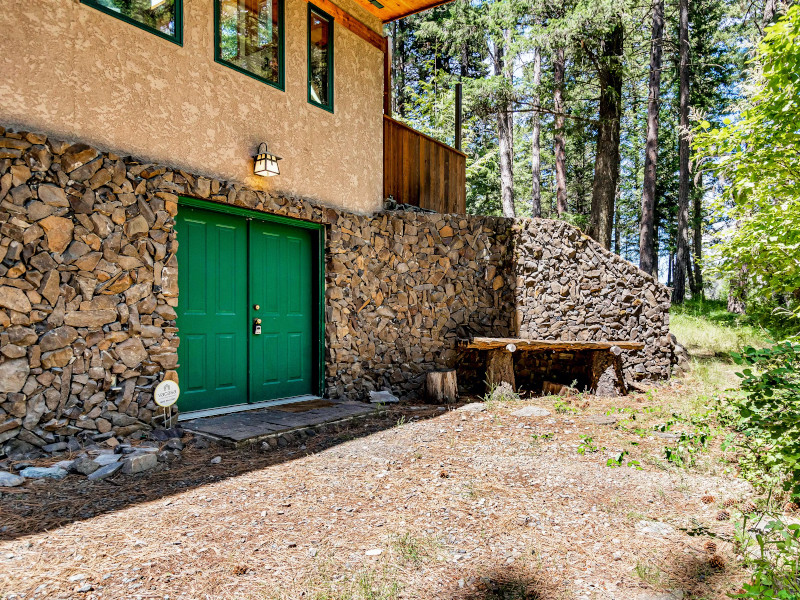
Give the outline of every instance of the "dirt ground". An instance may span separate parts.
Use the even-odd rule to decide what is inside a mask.
[[[674,407],[693,393],[694,380],[688,379],[624,398],[575,398],[568,404],[553,398],[487,403],[482,411],[401,408],[339,432],[308,439],[305,446],[267,452],[260,449],[186,448],[182,462],[165,470],[92,483],[73,475],[59,482],[31,483],[0,497],[0,598],[204,599],[275,598],[354,599],[430,598],[445,599],[621,599],[724,598],[746,578],[734,564],[730,539],[733,523],[715,519],[725,500],[750,498],[750,487],[732,474],[736,467],[724,458],[717,436],[691,469],[664,462],[664,447],[674,441],[655,435],[654,427],[668,420]],[[550,416],[514,416],[513,411],[533,405],[549,409]],[[704,544],[713,538],[726,567],[714,566]],[[607,466],[625,449],[622,466]]]

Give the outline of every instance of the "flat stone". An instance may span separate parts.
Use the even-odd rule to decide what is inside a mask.
[[[370,403],[377,403],[384,404],[395,403],[399,403],[399,399],[390,392],[385,390],[380,391],[370,391]]]
[[[61,158],[61,165],[64,172],[68,173],[93,160],[99,156],[99,152],[93,148],[83,143],[76,143],[66,149]]]
[[[4,307],[22,313],[29,313],[31,310],[31,304],[26,294],[20,289],[8,286],[0,286],[0,307]]]
[[[17,393],[21,391],[24,386],[30,370],[27,358],[19,358],[6,360],[0,364],[0,392],[11,393]]]
[[[25,482],[25,478],[5,471],[0,471],[0,487],[16,487],[21,485]]]
[[[49,369],[56,367],[62,368],[68,365],[73,356],[73,351],[71,347],[67,347],[44,353],[41,356],[41,363],[44,368]]]
[[[100,310],[73,311],[67,312],[64,316],[64,322],[68,325],[75,327],[80,327],[99,328],[106,324],[116,321],[118,317],[117,311],[110,309]]]
[[[475,403],[470,403],[460,407],[457,410],[461,412],[482,412],[486,411],[485,403],[481,402],[473,402]]]
[[[23,469],[20,473],[20,475],[26,478],[36,479],[41,478],[60,480],[67,476],[68,472],[65,470],[58,467],[49,467],[45,468],[41,467],[30,467]]]
[[[511,413],[512,415],[522,417],[544,417],[552,415],[547,409],[537,406],[526,406]]]
[[[147,358],[147,353],[140,338],[131,338],[117,345],[115,349],[121,361],[129,368],[134,368],[140,365],[143,360]]]
[[[100,468],[100,465],[94,460],[88,457],[78,457],[72,464],[70,469],[74,472],[79,473],[84,475],[88,475]]]
[[[68,207],[69,203],[66,196],[65,191],[61,188],[54,185],[40,185],[38,191],[39,199],[47,205],[59,207]]]
[[[134,239],[146,235],[149,231],[149,227],[146,220],[142,215],[139,215],[127,222],[125,229],[125,233],[129,238]]]
[[[62,326],[47,332],[40,340],[40,345],[42,352],[47,352],[63,348],[71,345],[78,337],[78,333],[75,328],[68,326]]]
[[[158,464],[157,455],[153,453],[145,453],[141,454],[137,454],[129,455],[122,464],[123,473],[130,474],[134,474],[146,471],[152,469]]]
[[[55,442],[57,443],[48,444],[42,447],[42,450],[48,453],[60,452],[66,450],[69,445],[65,442]]]
[[[123,462],[113,462],[101,467],[89,475],[87,479],[90,481],[98,481],[104,479],[113,475],[123,468]]]
[[[64,252],[71,242],[74,228],[72,220],[65,218],[51,215],[39,221],[39,225],[43,228],[47,237],[47,242],[50,252],[58,254]]]
[[[585,419],[590,423],[598,425],[615,425],[618,419],[615,415],[590,415]]]
[[[635,525],[635,530],[641,534],[658,538],[664,538],[674,533],[676,528],[666,523],[656,521],[640,520]]]

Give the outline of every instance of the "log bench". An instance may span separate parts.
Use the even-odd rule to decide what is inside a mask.
[[[608,369],[613,369],[615,377],[615,387],[622,396],[628,394],[624,379],[621,356],[623,351],[644,349],[644,343],[631,341],[561,341],[515,338],[474,337],[469,339],[460,339],[458,343],[460,348],[484,351],[488,351],[487,364],[487,381],[492,387],[506,381],[516,391],[513,352],[584,351],[590,354],[589,363],[590,391],[595,392],[602,376]]]

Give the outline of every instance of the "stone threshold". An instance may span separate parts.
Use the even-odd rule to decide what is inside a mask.
[[[180,423],[183,428],[197,436],[203,437],[225,446],[235,448],[265,441],[272,448],[288,446],[299,439],[310,437],[342,424],[380,414],[386,410],[382,407],[354,401],[342,400],[311,400],[309,401],[190,420]]]

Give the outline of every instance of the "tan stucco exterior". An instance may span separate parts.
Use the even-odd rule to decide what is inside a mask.
[[[267,190],[272,190],[363,213],[379,209],[383,190],[382,133],[383,55],[379,50],[339,24],[335,25],[335,114],[307,103],[306,1],[285,0],[286,36],[285,92],[214,62],[213,0],[184,0],[184,22],[182,47],[73,0],[3,0],[0,23],[0,126],[45,132],[67,140],[78,139],[104,149]],[[252,176],[252,157],[260,141],[267,141],[270,151],[282,156],[280,176],[267,179]],[[336,0],[336,4],[379,32],[380,23],[350,0]]]

